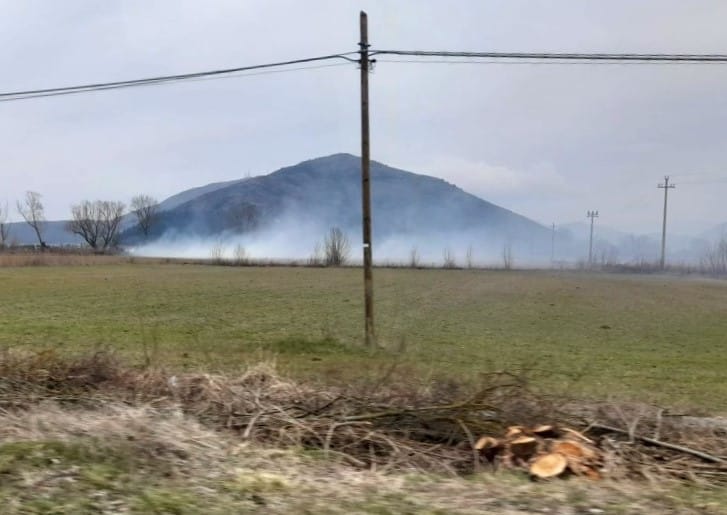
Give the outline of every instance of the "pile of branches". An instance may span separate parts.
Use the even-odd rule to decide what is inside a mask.
[[[91,407],[111,400],[159,408],[179,408],[209,427],[236,433],[241,440],[268,446],[293,447],[315,451],[359,468],[383,470],[421,470],[452,474],[464,474],[487,469],[492,465],[476,443],[481,435],[504,435],[512,425],[533,428],[537,426],[570,427],[587,436],[589,448],[597,450],[599,459],[587,476],[620,478],[655,477],[722,483],[727,477],[725,435],[718,429],[679,426],[679,418],[660,415],[658,423],[642,413],[637,424],[616,405],[588,406],[563,404],[562,400],[535,393],[521,376],[505,373],[485,374],[477,387],[465,386],[448,381],[434,381],[424,385],[413,385],[410,379],[398,378],[390,371],[377,381],[334,387],[300,383],[281,378],[270,365],[259,365],[236,377],[204,374],[172,375],[156,369],[137,370],[123,366],[111,356],[103,353],[78,359],[65,359],[51,354],[21,355],[6,353],[0,356],[0,409],[19,410],[41,400],[53,400],[68,406]]]
[[[317,451],[360,468],[383,470],[415,469],[452,474],[468,473],[480,468],[481,461],[475,447],[475,435],[500,429],[518,420],[544,411],[544,403],[513,375],[499,373],[488,375],[477,389],[466,389],[448,382],[436,382],[425,387],[414,388],[410,383],[391,382],[343,387],[321,387],[283,380],[268,366],[259,366],[234,379],[207,375],[169,376],[158,392],[172,399],[188,413],[210,425],[238,432],[243,440],[274,446],[292,446]]]

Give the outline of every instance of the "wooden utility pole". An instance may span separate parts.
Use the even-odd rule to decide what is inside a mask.
[[[593,243],[593,237],[594,219],[599,216],[598,210],[594,211],[587,211],[587,217],[590,218],[590,227],[589,250],[589,256],[588,261],[589,267],[592,267],[593,261],[592,257]]]
[[[373,301],[372,248],[371,225],[370,163],[369,116],[368,76],[370,68],[368,35],[367,14],[361,10],[360,15],[360,44],[361,98],[361,160],[362,182],[363,232],[363,256],[365,303],[365,344],[370,347],[375,344]]]
[[[658,184],[658,188],[664,188],[664,202],[663,215],[662,234],[661,249],[660,268],[663,270],[665,267],[665,250],[666,234],[667,212],[667,206],[668,190],[671,188],[675,188],[675,184],[669,184],[669,176],[665,176],[665,180],[663,184]]]

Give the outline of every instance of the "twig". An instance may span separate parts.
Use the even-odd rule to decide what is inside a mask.
[[[622,434],[642,441],[649,444],[658,446],[681,452],[695,456],[707,461],[727,465],[727,460],[707,453],[686,447],[639,435],[633,434],[629,431],[614,427],[597,423],[590,424],[590,429],[597,429]]]
[[[266,413],[262,411],[259,411],[253,415],[248,423],[246,428],[243,433],[242,437],[243,441],[249,439],[252,433],[254,427],[259,418]]]
[[[654,437],[655,441],[660,439],[660,433],[662,421],[662,415],[664,410],[663,409],[659,409],[657,413],[656,424],[655,432]]]
[[[478,410],[485,409],[493,411],[498,411],[495,407],[485,404],[474,404],[469,401],[460,402],[446,405],[427,406],[416,408],[411,408],[395,409],[374,413],[369,413],[344,417],[343,420],[348,422],[353,421],[367,420],[392,416],[398,416],[417,413],[436,411],[449,411],[463,408],[467,408],[471,410]]]
[[[331,441],[335,430],[339,427],[356,424],[356,422],[333,422],[330,426],[325,439],[323,447],[324,454],[328,454],[330,447]]]
[[[338,395],[328,402],[322,406],[312,410],[307,410],[302,414],[297,416],[297,418],[304,418],[313,415],[313,416],[321,414],[323,412],[340,400],[344,399],[344,396]]]
[[[476,472],[480,472],[480,462],[478,450],[476,448],[476,443],[474,438],[470,430],[462,420],[458,418],[456,420],[466,435],[469,441],[472,450],[474,471]]]

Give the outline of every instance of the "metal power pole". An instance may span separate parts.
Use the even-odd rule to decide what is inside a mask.
[[[658,188],[664,189],[664,202],[663,215],[662,234],[661,249],[660,268],[663,270],[665,267],[665,251],[666,235],[667,213],[667,206],[668,190],[671,188],[675,188],[675,184],[669,184],[669,176],[665,176],[664,184],[658,184]]]
[[[592,257],[593,243],[593,237],[594,219],[599,216],[598,210],[594,211],[587,211],[587,217],[590,218],[590,228],[589,251],[589,255],[588,262],[590,268],[593,263]]]
[[[360,63],[361,79],[361,160],[362,182],[363,232],[363,256],[365,303],[365,344],[370,347],[375,344],[373,298],[372,249],[371,224],[370,164],[369,115],[368,77],[370,68],[367,17],[367,13],[360,11]]]

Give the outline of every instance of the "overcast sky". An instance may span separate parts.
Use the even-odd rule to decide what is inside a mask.
[[[669,173],[678,187],[670,198],[670,227],[685,232],[727,220],[727,65],[667,65],[439,64],[393,63],[382,57],[371,77],[372,158],[397,167],[444,178],[481,197],[547,224],[586,220],[586,210],[599,209],[602,223],[621,230],[659,232],[663,197],[656,185]],[[411,0],[383,1],[169,0],[0,0],[0,92],[232,67],[356,50],[359,9],[368,10],[371,42],[375,48],[493,51],[727,53],[727,1],[567,1]],[[42,193],[49,219],[68,217],[69,205],[83,199],[128,199],[136,193],[149,193],[161,199],[193,186],[267,172],[311,158],[338,152],[359,153],[358,71],[353,63],[334,67],[14,102],[0,103],[0,200],[13,205],[26,189]]]

